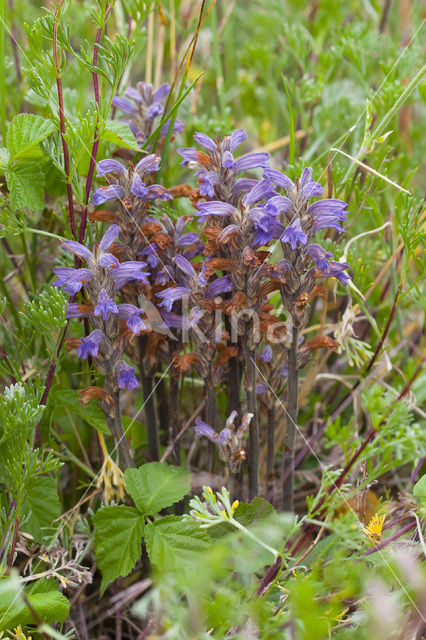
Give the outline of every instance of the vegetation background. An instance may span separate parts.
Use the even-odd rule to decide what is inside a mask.
[[[0,0],[1,347],[0,488],[0,638],[55,638],[240,638],[420,640],[425,636],[426,598],[424,519],[426,504],[425,458],[426,444],[425,296],[426,18],[424,3],[408,0],[224,0],[80,1],[46,4],[24,0]],[[114,467],[113,444],[97,401],[82,405],[78,393],[97,374],[64,346],[66,295],[52,287],[52,266],[64,265],[57,238],[72,237],[56,78],[60,77],[71,169],[68,173],[77,223],[93,210],[87,197],[94,138],[98,161],[125,147],[131,156],[139,151],[130,132],[118,126],[111,98],[140,81],[173,85],[169,111],[185,123],[183,132],[164,141],[159,181],[166,186],[196,182],[191,171],[181,166],[176,147],[192,147],[194,131],[221,138],[242,127],[249,134],[245,149],[271,152],[271,165],[293,179],[308,165],[328,195],[350,203],[345,235],[326,237],[325,246],[350,263],[354,287],[344,290],[328,283],[326,302],[313,305],[309,331],[328,333],[340,341],[339,353],[319,352],[302,373],[294,514],[279,512],[280,475],[274,496],[266,496],[266,474],[261,473],[262,498],[233,508],[222,493],[217,513],[213,496],[206,489],[202,504],[187,502],[191,483],[194,496],[207,484],[219,492],[223,476],[206,472],[206,444],[194,437],[191,420],[204,391],[193,373],[180,381],[181,424],[188,426],[180,442],[180,479],[146,461],[146,431],[140,394],[124,400],[123,422],[138,453],[139,482]],[[285,411],[276,403],[276,455],[280,460]],[[181,200],[166,207],[171,216],[193,213],[191,202]],[[218,426],[226,421],[226,388],[218,389]],[[204,530],[181,514],[193,508],[202,523],[216,525]],[[44,119],[35,132],[21,114],[34,114]],[[160,441],[160,455],[171,461],[167,433]],[[165,527],[161,545],[153,546],[154,527]],[[85,239],[92,244],[96,227],[89,222]],[[167,495],[158,489],[163,481],[174,486]],[[68,336],[84,334],[74,324]],[[271,297],[278,314],[280,299]]]

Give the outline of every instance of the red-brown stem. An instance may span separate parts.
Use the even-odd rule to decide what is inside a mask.
[[[57,350],[56,351],[56,357],[50,364],[46,379],[46,384],[44,392],[42,397],[40,401],[40,405],[45,405],[48,397],[59,357],[61,352],[69,322],[68,320],[66,326],[63,328],[59,337]],[[39,443],[39,435],[41,420],[40,420],[36,427],[35,432],[33,446],[34,449]]]
[[[82,212],[81,224],[79,234],[79,243],[83,242],[87,223],[88,206],[93,179],[99,143],[98,133],[99,113],[97,119],[97,124],[95,128],[94,137],[91,153],[91,158],[86,182],[85,197],[85,206]],[[97,67],[98,57],[98,47],[104,26],[111,11],[112,5],[107,4],[106,7],[103,23],[98,29],[96,35],[93,52],[93,58],[92,62],[94,67]],[[92,76],[94,95],[98,110],[100,109],[99,77],[96,71],[92,71]]]
[[[59,19],[59,15],[62,5],[61,1],[55,13],[53,29],[53,56],[56,74],[56,82],[58,98],[60,124],[61,138],[64,160],[64,169],[67,181],[66,184],[69,210],[71,231],[74,238],[78,238],[74,213],[72,187],[70,179],[70,165],[68,145],[65,139],[66,128],[65,121],[62,86],[59,62],[58,59],[57,38]]]
[[[376,436],[380,433],[380,429],[376,430],[373,429],[367,436],[362,444],[353,455],[337,479],[329,488],[327,493],[331,495],[335,490],[340,488],[346,476],[365,449],[369,443],[373,441]],[[422,370],[424,359],[422,359],[413,375],[403,389],[396,400],[398,402],[408,393],[412,385]],[[310,524],[293,547],[293,554],[298,553],[303,547],[305,540],[309,539],[310,535],[317,525]],[[323,497],[318,504],[318,509],[322,508],[326,497]],[[323,509],[318,512],[316,518],[319,519],[323,513]],[[384,417],[378,426],[379,428],[385,423],[386,419]]]
[[[132,16],[130,16],[128,21],[127,38],[128,39],[130,38],[132,21]],[[123,74],[121,74],[117,84],[116,90],[117,94],[119,90],[121,85]],[[111,118],[112,120],[114,119],[117,108],[113,105]]]
[[[8,569],[10,569],[11,568],[13,563],[16,544],[19,528],[20,519],[18,515],[17,515],[15,520],[15,524],[11,550],[8,563]]]

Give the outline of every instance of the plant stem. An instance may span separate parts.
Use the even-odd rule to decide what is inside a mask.
[[[124,468],[134,467],[134,454],[124,432],[121,420],[120,402],[120,395],[118,389],[107,389],[107,391],[114,401],[114,407],[113,411],[110,415],[110,424],[120,455]]]
[[[89,168],[86,182],[85,197],[85,206],[82,212],[81,222],[79,234],[79,243],[83,242],[87,223],[88,206],[92,184],[99,144],[98,127],[99,121],[100,103],[99,80],[98,75],[96,71],[92,71],[92,77],[95,101],[97,105],[98,112],[97,117],[97,124],[95,128]],[[111,10],[113,4],[107,4],[105,8],[105,13],[103,17],[103,21],[97,31],[95,39],[92,64],[96,68],[98,61],[98,49],[102,32]]]
[[[216,391],[209,377],[206,381],[206,423],[215,429],[216,417]],[[210,473],[214,473],[216,450],[216,445],[208,440],[208,462],[207,466]]]
[[[8,568],[9,570],[12,566],[14,558],[15,550],[17,539],[19,528],[20,518],[18,514],[17,513],[15,520],[14,534],[13,535],[11,550],[8,563]]]
[[[139,368],[142,382],[145,416],[146,420],[147,432],[148,456],[150,461],[159,461],[159,438],[157,424],[154,389],[153,380],[154,382],[154,376],[146,373],[144,367],[143,362],[141,362]]]
[[[272,400],[272,406],[268,408],[267,417],[267,499],[272,502],[273,498],[274,474],[275,458],[275,407],[274,400]]]
[[[293,469],[296,430],[298,411],[298,377],[297,360],[298,338],[299,332],[298,328],[293,325],[292,334],[292,342],[288,352],[288,381],[287,386],[288,392],[287,399],[286,428],[284,444],[284,458],[283,473],[286,474],[287,470],[291,470],[283,484],[283,509],[286,511],[293,511],[294,505],[294,467]]]
[[[169,443],[174,443],[173,448],[172,460],[174,465],[179,466],[180,464],[180,445],[177,439],[179,431],[179,398],[178,394],[179,390],[178,386],[179,384],[179,376],[174,372],[172,367],[170,375],[170,415],[169,438]],[[170,344],[170,357],[172,357],[172,344]]]
[[[4,22],[5,14],[5,0],[0,0],[0,127],[2,138],[2,146],[6,146],[6,107],[5,72],[5,20]]]
[[[256,374],[255,349],[249,345],[249,329],[250,324],[247,328],[247,333],[242,337],[245,359],[245,380],[247,404],[247,411],[253,415],[249,427],[248,467],[249,497],[249,501],[258,496],[259,490],[259,428],[257,412],[256,385]]]
[[[56,81],[58,100],[61,138],[64,160],[64,170],[66,178],[66,184],[70,221],[72,235],[76,240],[77,232],[74,212],[72,188],[70,177],[70,166],[69,151],[65,136],[66,131],[64,109],[61,75],[61,70],[58,58],[57,39],[58,29],[60,17],[60,13],[62,6],[62,2],[60,2],[55,13],[53,29],[53,56],[56,75]]]

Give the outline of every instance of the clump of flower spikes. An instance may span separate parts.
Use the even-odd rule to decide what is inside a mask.
[[[112,103],[114,107],[121,111],[127,117],[122,121],[128,124],[139,145],[143,145],[154,130],[156,120],[164,114],[164,101],[168,98],[170,91],[170,86],[167,84],[163,84],[155,90],[152,84],[147,82],[138,82],[136,88],[130,87],[125,90],[124,97],[114,96]],[[173,133],[178,133],[182,131],[184,126],[183,122],[176,119],[173,126]],[[170,123],[170,118],[163,125],[160,132],[160,137],[164,137],[169,129]]]
[[[66,313],[66,318],[88,318],[93,328],[92,332],[81,340],[77,352],[82,359],[87,359],[90,355],[102,372],[110,378],[115,375],[119,389],[126,387],[131,391],[139,385],[134,373],[135,369],[122,360],[127,340],[125,333],[120,328],[119,320],[123,321],[132,334],[138,335],[147,328],[142,318],[144,310],[129,304],[117,304],[114,299],[115,294],[129,282],[147,282],[148,273],[143,270],[147,263],[136,261],[126,261],[120,263],[116,256],[108,251],[120,231],[118,225],[111,225],[99,243],[96,243],[92,250],[73,240],[63,241],[62,248],[78,257],[86,263],[86,268],[70,268],[62,267],[54,269],[57,279],[53,284],[64,289],[74,298],[75,294],[84,287],[89,300],[87,304],[80,304],[70,301]]]

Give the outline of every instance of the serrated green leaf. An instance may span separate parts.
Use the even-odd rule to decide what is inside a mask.
[[[246,527],[253,523],[256,523],[275,514],[276,512],[273,506],[267,501],[260,497],[256,497],[249,503],[240,503],[234,514],[234,518],[239,521],[242,525]]]
[[[68,599],[58,591],[58,586],[55,581],[47,580],[42,581],[40,580],[24,591],[28,600],[34,610],[41,621],[45,623],[52,624],[58,622],[64,622],[69,614],[70,607]],[[0,632],[14,627],[20,624],[21,626],[36,623],[31,612],[23,600],[12,590],[2,594],[0,605]]]
[[[54,477],[35,477],[27,489],[22,508],[22,513],[25,520],[22,526],[23,531],[32,535],[35,541],[41,543],[50,542],[55,533],[55,528],[52,527],[52,522],[60,516],[61,512],[57,489],[57,483]]]
[[[145,537],[148,554],[152,563],[162,570],[173,568],[180,564],[188,565],[188,563],[196,562],[199,553],[205,552],[210,547],[210,539],[206,531],[200,528],[197,522],[189,520],[184,520],[180,517],[176,516],[166,516],[146,526]]]
[[[105,126],[105,128],[101,136],[101,140],[112,143],[118,146],[131,149],[135,151],[140,151],[140,148],[137,144],[135,138],[127,124],[119,121],[107,120]]]
[[[3,147],[1,148],[0,149],[0,171],[4,171],[8,165],[10,157],[10,153],[7,148]]]
[[[135,508],[122,505],[114,505],[104,507],[96,513],[93,520],[95,525],[94,548],[96,561],[102,573],[101,597],[107,586],[118,577],[128,575],[141,555],[141,540],[144,529],[143,518]]]
[[[25,207],[34,211],[38,211],[44,208],[44,174],[37,162],[21,161],[7,168],[6,175],[6,179],[10,194],[10,200],[12,208],[16,210]]]
[[[13,159],[30,154],[38,144],[54,132],[56,128],[55,123],[40,116],[23,113],[17,115],[12,121],[9,127],[6,139],[6,144]]]
[[[143,465],[137,469],[127,469],[124,474],[126,489],[133,499],[138,509],[145,515],[152,515],[157,513],[162,509],[182,499],[190,491],[190,474],[186,469],[158,462],[154,462]]]

